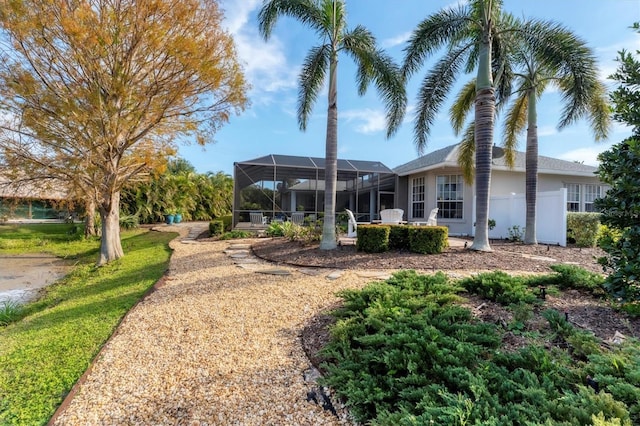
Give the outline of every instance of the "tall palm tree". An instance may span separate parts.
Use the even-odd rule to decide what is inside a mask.
[[[403,73],[406,79],[417,71],[427,57],[441,49],[446,48],[443,56],[424,78],[419,89],[414,128],[414,139],[419,152],[424,150],[430,130],[437,113],[461,71],[470,72],[476,69],[475,90],[475,124],[474,128],[476,183],[476,230],[471,250],[491,251],[488,239],[488,209],[495,111],[496,107],[496,90],[509,92],[509,78],[497,78],[498,88],[494,82],[494,73],[498,77],[509,72],[504,52],[507,46],[500,38],[514,30],[515,22],[512,16],[502,13],[502,0],[472,0],[467,4],[446,8],[431,15],[421,22],[412,34],[406,47]]]
[[[543,49],[532,49],[527,38],[519,39],[520,34],[529,34],[529,30],[514,34],[510,39],[511,49],[509,56],[515,90],[510,93],[511,101],[508,107],[504,124],[504,139],[505,157],[508,164],[513,165],[515,149],[517,145],[519,135],[527,128],[525,193],[526,207],[525,244],[536,244],[536,215],[538,156],[537,101],[549,86],[555,86],[560,94],[565,106],[558,125],[560,130],[583,116],[589,120],[596,141],[606,138],[610,125],[610,118],[607,105],[604,86],[597,80],[597,68],[592,52],[583,41],[569,30],[551,22],[530,21],[524,24],[524,28],[535,28],[535,32],[544,34],[538,37],[544,38],[547,47]],[[457,133],[461,129],[465,116],[471,105],[468,83],[459,94],[451,109],[452,124]],[[459,161],[467,179],[473,173],[472,168],[473,142],[469,137],[471,133],[468,129],[463,136],[462,147],[459,152]]]
[[[555,86],[559,91],[565,107],[558,124],[559,131],[583,116],[587,118],[596,141],[606,139],[610,125],[610,117],[606,99],[605,88],[597,79],[597,68],[590,49],[569,31],[557,31],[556,42],[564,47],[557,50],[562,56],[551,62],[545,57],[528,50],[518,52],[516,59],[519,63],[521,71],[514,74],[516,78],[516,87],[515,96],[508,110],[504,126],[505,146],[514,148],[517,143],[517,137],[527,126],[526,147],[526,168],[525,187],[526,207],[525,244],[537,244],[536,229],[536,211],[538,176],[538,160],[537,101],[549,85]],[[576,69],[578,73],[567,72]]]
[[[336,248],[335,222],[335,212],[337,173],[337,145],[338,141],[337,126],[338,115],[337,104],[337,76],[338,54],[343,51],[356,62],[358,91],[361,96],[365,93],[369,83],[373,82],[384,102],[387,111],[388,137],[392,135],[401,123],[406,105],[405,91],[398,67],[394,64],[390,57],[376,47],[375,37],[364,27],[358,25],[352,30],[346,30],[345,0],[265,0],[258,17],[260,34],[268,40],[279,16],[288,16],[297,19],[317,32],[321,41],[320,45],[311,48],[305,59],[299,76],[298,121],[301,130],[305,131],[309,114],[325,81],[327,69],[329,73],[328,88],[328,107],[326,136],[324,225],[320,248],[327,250]]]

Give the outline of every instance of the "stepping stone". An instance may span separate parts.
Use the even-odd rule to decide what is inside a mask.
[[[387,272],[379,271],[357,271],[356,273],[359,277],[370,278],[377,278],[383,280],[389,279],[391,276],[391,274]]]
[[[554,262],[557,260],[552,258],[541,256],[525,254],[522,254],[523,257],[528,258],[534,260],[545,261]]]
[[[344,271],[342,270],[337,270],[333,271],[326,276],[327,279],[331,280],[335,280],[341,277],[344,273]]]
[[[317,276],[322,274],[326,271],[321,268],[299,268],[298,271],[306,275],[313,276]]]
[[[227,250],[248,250],[251,248],[251,244],[245,243],[236,243],[229,245],[227,248]]]
[[[240,258],[234,261],[235,264],[256,264],[260,262],[258,259],[250,257],[246,257],[248,258]]]
[[[195,240],[191,239],[185,239],[180,241],[182,242],[180,243],[187,244],[199,244],[199,242]]]
[[[233,259],[238,259],[250,257],[248,252],[238,252],[236,253],[230,254],[229,257]]]
[[[282,269],[269,269],[267,270],[259,270],[255,272],[258,273],[271,275],[284,276],[292,275],[290,274],[292,273],[288,270]]]

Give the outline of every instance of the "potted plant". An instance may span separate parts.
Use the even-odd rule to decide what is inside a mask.
[[[169,212],[165,214],[165,220],[168,225],[170,225],[174,223],[175,221],[175,215],[176,215],[175,211],[167,211]]]
[[[174,215],[174,223],[180,223],[182,220],[182,214],[180,212],[176,212]]]

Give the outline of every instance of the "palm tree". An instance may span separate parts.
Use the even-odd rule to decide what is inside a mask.
[[[526,168],[525,187],[526,207],[525,244],[537,244],[536,229],[536,211],[538,176],[538,143],[537,120],[537,101],[549,85],[555,86],[559,91],[565,107],[558,124],[559,131],[583,116],[587,118],[596,141],[606,139],[610,125],[610,117],[604,87],[597,79],[597,68],[590,49],[571,32],[558,29],[550,40],[558,43],[557,53],[562,54],[553,61],[528,49],[516,53],[516,60],[520,65],[521,71],[515,73],[516,83],[515,97],[508,110],[504,127],[505,147],[515,147],[518,137],[527,125],[526,148]],[[577,70],[577,74],[568,70]]]
[[[502,43],[501,37],[515,30],[516,24],[513,18],[501,11],[502,0],[472,0],[468,4],[446,8],[431,15],[421,22],[411,36],[405,51],[403,74],[405,78],[416,72],[426,58],[442,48],[446,48],[444,55],[424,78],[418,93],[414,130],[415,143],[420,153],[424,150],[430,130],[437,113],[461,71],[471,72],[476,68],[475,91],[475,124],[474,128],[476,183],[476,230],[471,250],[491,251],[488,239],[488,209],[496,97],[496,87],[493,77],[509,74],[505,51],[508,44]],[[509,78],[497,78],[498,92],[509,91]]]
[[[550,85],[557,87],[565,106],[557,128],[562,129],[585,115],[589,120],[596,141],[606,138],[610,122],[604,87],[597,79],[597,68],[591,51],[580,38],[567,29],[554,23],[530,21],[524,27],[535,28],[538,33],[543,32],[547,49],[536,51],[529,46],[526,38],[518,40],[518,36],[529,32],[515,33],[509,43],[514,47],[510,52],[509,58],[515,90],[510,95],[512,99],[508,108],[504,125],[504,139],[505,157],[508,164],[513,165],[515,148],[519,136],[527,126],[526,160],[526,211],[525,244],[536,244],[536,209],[538,162],[537,101]],[[456,132],[460,132],[466,114],[471,105],[469,90],[470,84],[467,84],[459,94],[451,109],[452,124]],[[473,154],[473,141],[470,137],[471,133],[468,128],[463,137],[459,158],[466,180],[473,174],[471,158]]]
[[[414,132],[416,144],[420,151],[424,148],[429,132],[437,113],[461,70],[471,72],[476,69],[474,92],[467,84],[461,96],[473,100],[475,107],[474,121],[465,134],[464,139],[468,142],[473,133],[473,144],[463,144],[462,157],[468,156],[465,164],[462,160],[463,170],[470,165],[469,153],[475,153],[476,213],[476,231],[471,249],[486,251],[491,250],[488,240],[488,210],[494,125],[496,113],[496,99],[506,99],[510,96],[513,72],[511,59],[514,47],[525,45],[536,59],[543,58],[546,65],[557,69],[574,82],[573,87],[567,89],[567,93],[575,96],[577,102],[568,104],[561,119],[561,127],[572,122],[592,99],[595,81],[593,59],[575,39],[558,37],[562,30],[557,24],[534,20],[522,22],[503,12],[501,0],[472,0],[466,5],[445,9],[430,16],[419,24],[410,39],[406,51],[403,69],[405,78],[414,73],[421,65],[426,56],[442,48],[447,48],[443,57],[425,77],[419,90]],[[464,108],[457,112],[464,116]],[[574,60],[569,60],[571,55],[575,55]],[[508,156],[507,162],[514,160]]]
[[[327,250],[336,248],[335,222],[335,212],[337,173],[337,122],[338,118],[337,103],[337,77],[338,55],[341,51],[350,56],[357,64],[357,75],[358,91],[361,96],[365,93],[369,83],[373,82],[385,103],[388,128],[387,137],[391,137],[401,122],[406,105],[405,89],[398,68],[388,55],[377,49],[375,37],[364,27],[358,25],[352,30],[346,30],[345,0],[265,0],[258,17],[260,34],[268,40],[279,16],[288,16],[297,19],[317,32],[322,44],[311,48],[304,61],[299,77],[298,122],[301,130],[305,131],[308,118],[319,93],[325,81],[327,69],[329,73],[328,88],[328,107],[326,136],[324,225],[320,248]]]

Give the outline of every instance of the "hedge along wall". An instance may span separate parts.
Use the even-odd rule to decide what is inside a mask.
[[[434,254],[441,253],[448,245],[448,228],[440,226],[420,226],[398,225],[360,225],[357,230],[358,234],[356,246],[358,251],[362,251],[370,253],[384,252],[390,249],[400,250],[407,249],[413,252],[425,254]]]
[[[574,240],[576,245],[582,247],[594,247],[597,241],[600,224],[601,213],[568,212],[567,215],[567,240]]]

